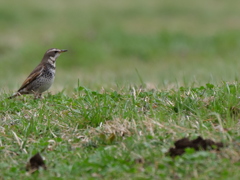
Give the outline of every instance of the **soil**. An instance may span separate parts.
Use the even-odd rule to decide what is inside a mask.
[[[26,166],[26,170],[30,172],[31,173],[36,172],[34,171],[38,170],[41,166],[45,171],[47,168],[45,164],[42,157],[41,157],[40,153],[35,154],[33,157],[32,156]]]
[[[224,147],[224,144],[221,142],[214,142],[213,140],[209,139],[204,139],[200,136],[193,140],[189,140],[188,138],[183,138],[179,140],[178,140],[174,143],[175,147],[169,149],[168,153],[171,157],[180,156],[184,154],[186,148],[192,148],[196,151],[203,150],[210,150],[214,149],[219,151],[220,149],[220,148]]]

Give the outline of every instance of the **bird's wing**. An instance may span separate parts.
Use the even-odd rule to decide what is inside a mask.
[[[23,89],[29,84],[33,81],[38,77],[41,76],[42,72],[43,72],[44,66],[37,66],[27,78],[23,83],[21,87],[20,87],[18,91],[22,90]]]

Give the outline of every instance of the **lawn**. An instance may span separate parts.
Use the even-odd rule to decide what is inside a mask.
[[[240,141],[239,127],[240,109],[240,87],[238,81],[240,65],[240,21],[240,4],[237,0],[225,1],[193,1],[189,0],[177,1],[140,0],[124,1],[76,1],[33,1],[27,0],[22,4],[9,1],[1,2],[0,11],[0,88],[0,170],[0,179],[62,179],[225,179],[239,179]],[[6,98],[16,91],[29,73],[40,61],[45,51],[53,47],[69,50],[57,60],[56,79],[49,92],[44,93],[44,99],[34,100],[32,96],[24,96],[10,100]],[[193,139],[199,136],[225,144],[220,150],[198,151],[188,148],[183,155],[173,158],[167,153],[176,140],[186,137]],[[38,151],[44,159],[47,169],[40,168],[37,172],[31,173],[25,170],[27,162]]]

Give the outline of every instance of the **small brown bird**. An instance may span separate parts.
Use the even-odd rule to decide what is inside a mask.
[[[50,88],[54,81],[55,75],[56,64],[56,60],[60,55],[61,53],[66,52],[68,51],[66,50],[62,50],[54,48],[50,48],[52,49],[47,50],[43,57],[43,58],[40,64],[34,69],[23,83],[19,90],[10,97],[8,98],[10,99],[14,97],[19,96],[25,94],[34,94],[35,98],[41,98],[42,93]]]

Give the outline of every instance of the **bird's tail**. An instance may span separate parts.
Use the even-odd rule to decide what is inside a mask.
[[[10,99],[11,99],[17,96],[18,96],[22,95],[18,92],[16,92],[11,96],[7,98]]]

